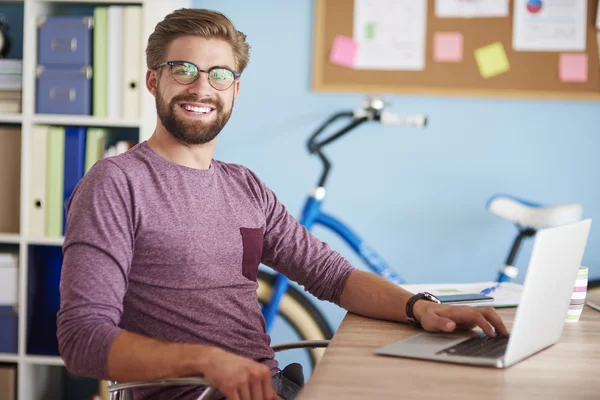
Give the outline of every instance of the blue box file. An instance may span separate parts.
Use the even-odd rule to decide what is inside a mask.
[[[38,19],[38,64],[45,65],[75,65],[80,66],[92,64],[92,39],[93,17],[88,16],[84,17],[78,16],[45,16]]]
[[[91,115],[91,99],[92,75],[91,66],[79,67],[52,67],[38,66],[37,81],[36,113],[64,114]]]
[[[0,305],[0,353],[18,353],[18,316],[12,306],[8,305]]]

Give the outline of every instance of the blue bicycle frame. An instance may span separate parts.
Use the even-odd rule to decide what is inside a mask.
[[[313,194],[307,198],[301,217],[300,222],[303,225],[310,231],[315,224],[320,224],[333,231],[346,241],[346,242],[361,258],[371,270],[394,283],[401,284],[405,282],[395,271],[391,269],[385,261],[379,256],[377,252],[347,226],[341,221],[322,211],[323,198],[319,199]],[[270,302],[264,306],[262,310],[266,323],[266,328],[268,332],[273,323],[278,311],[280,302],[288,289],[289,281],[285,276],[278,273]],[[323,188],[319,188],[314,192],[316,193]]]
[[[325,185],[331,166],[331,162],[323,152],[325,146],[337,140],[358,126],[368,121],[381,121],[383,102],[374,99],[373,101],[368,101],[362,112],[357,113],[346,111],[335,114],[326,121],[313,133],[308,141],[307,146],[309,153],[318,156],[323,165],[323,171],[312,195],[307,198],[301,215],[300,222],[310,232],[315,224],[320,224],[338,234],[364,261],[371,270],[392,282],[400,284],[404,282],[370,246],[342,222],[321,210],[325,195]],[[278,312],[280,302],[288,289],[289,281],[283,274],[277,274],[270,303],[263,305],[262,311],[265,318],[267,333],[271,327]],[[351,119],[347,125],[328,137],[320,141],[317,140],[318,136],[335,121],[344,118]]]

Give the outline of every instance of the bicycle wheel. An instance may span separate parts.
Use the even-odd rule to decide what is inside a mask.
[[[279,309],[279,316],[285,320],[295,332],[301,340],[330,340],[334,334],[325,319],[321,313],[302,292],[293,286],[289,286],[287,292],[282,298]],[[259,301],[264,306],[271,298],[276,277],[275,275],[259,270],[257,279],[259,284],[257,292]],[[319,348],[315,349],[306,349],[313,367],[320,360],[324,353],[325,348]]]

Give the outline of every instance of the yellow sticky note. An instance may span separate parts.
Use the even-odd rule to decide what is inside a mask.
[[[500,42],[495,42],[491,44],[475,50],[475,57],[478,67],[483,78],[488,78],[510,71],[510,66],[503,44]]]

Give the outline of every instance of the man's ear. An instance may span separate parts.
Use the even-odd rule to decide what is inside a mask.
[[[240,88],[240,84],[241,84],[239,79],[235,81],[234,86],[234,100],[238,98],[237,97],[239,93]]]
[[[148,69],[146,73],[146,85],[149,92],[154,96],[156,96],[157,91],[158,79],[157,71],[155,70]]]

